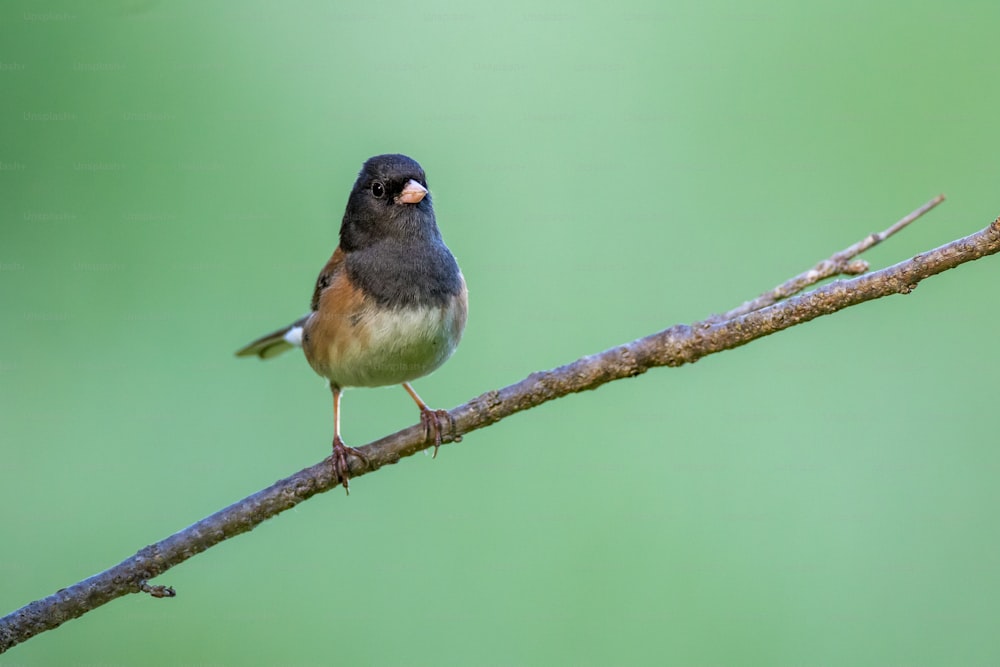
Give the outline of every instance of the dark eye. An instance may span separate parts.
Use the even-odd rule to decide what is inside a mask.
[[[385,195],[385,190],[384,186],[381,182],[377,181],[371,184],[371,190],[372,194],[376,199],[380,199]]]

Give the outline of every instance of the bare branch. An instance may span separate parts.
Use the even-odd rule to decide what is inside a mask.
[[[572,393],[596,388],[608,382],[638,375],[657,366],[680,366],[828,314],[880,297],[911,292],[921,280],[968,262],[1000,251],[1000,218],[981,231],[876,272],[827,284],[813,291],[721,321],[714,317],[690,326],[678,325],[635,341],[588,356],[554,370],[536,372],[517,383],[479,396],[449,412],[455,428],[443,438],[446,443],[460,440],[461,435],[483,428],[515,413]],[[174,594],[171,588],[149,585],[147,581],[216,544],[247,531],[316,494],[335,488],[339,482],[329,458],[294,474],[148,547],[105,571],[26,606],[0,619],[0,652],[126,594],[144,591],[160,597]],[[356,478],[430,447],[420,426],[413,426],[369,444],[361,450],[373,466],[369,470],[357,459],[350,459],[351,477]],[[868,248],[909,222],[905,219],[882,234],[860,242]]]
[[[945,197],[942,193],[902,218],[884,231],[870,234],[860,241],[834,254],[829,258],[822,261],[812,268],[788,280],[771,290],[725,313],[714,316],[710,321],[724,321],[769,306],[800,292],[806,288],[825,279],[839,275],[859,275],[868,271],[869,265],[864,261],[850,262],[854,257],[887,239],[944,201]]]

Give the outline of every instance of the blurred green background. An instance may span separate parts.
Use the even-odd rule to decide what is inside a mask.
[[[3,509],[0,614],[91,575],[178,529],[329,454],[330,395],[297,352],[266,364],[233,358],[235,348],[306,311],[315,277],[332,250],[347,193],[364,158],[383,152],[407,152],[426,167],[444,237],[462,264],[471,291],[471,319],[462,345],[447,366],[415,386],[434,407],[446,407],[589,353],[732,307],[893,221],[941,191],[950,201],[867,258],[878,268],[979,229],[999,214],[997,3],[842,2],[497,3],[107,2],[5,2],[0,8],[0,499]],[[297,508],[172,570],[158,581],[179,591],[177,599],[124,598],[10,651],[0,665],[608,665],[612,664],[997,665],[1000,582],[995,389],[998,257],[926,281],[913,295],[872,302],[681,369],[663,369],[523,413],[443,449],[437,460],[418,456]],[[350,390],[344,400],[344,437],[356,446],[412,423],[417,415],[403,390]]]

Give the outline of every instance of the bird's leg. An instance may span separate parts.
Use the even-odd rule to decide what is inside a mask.
[[[341,389],[330,384],[333,395],[334,433],[332,458],[335,470],[343,485],[347,494],[349,495],[349,469],[347,458],[348,452],[359,458],[370,468],[371,464],[367,457],[359,450],[345,445],[340,435],[340,409]]]
[[[403,383],[402,385],[420,409],[420,420],[425,432],[425,439],[434,441],[434,450],[433,457],[436,457],[438,449],[442,442],[442,432],[444,428],[444,420],[447,420],[449,430],[454,431],[454,422],[450,414],[445,410],[432,410],[422,400],[409,383]]]

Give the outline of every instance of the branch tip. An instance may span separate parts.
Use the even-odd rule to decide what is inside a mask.
[[[176,592],[173,587],[161,585],[151,585],[144,581],[140,585],[140,591],[149,595],[154,598],[172,598],[176,596]]]
[[[939,194],[882,231],[868,234],[863,239],[819,262],[812,268],[797,275],[767,292],[723,314],[713,316],[710,320],[714,322],[726,321],[765,308],[802,292],[807,288],[825,279],[840,275],[859,275],[868,271],[868,263],[861,260],[850,262],[858,255],[892,236],[944,201],[946,196]]]

